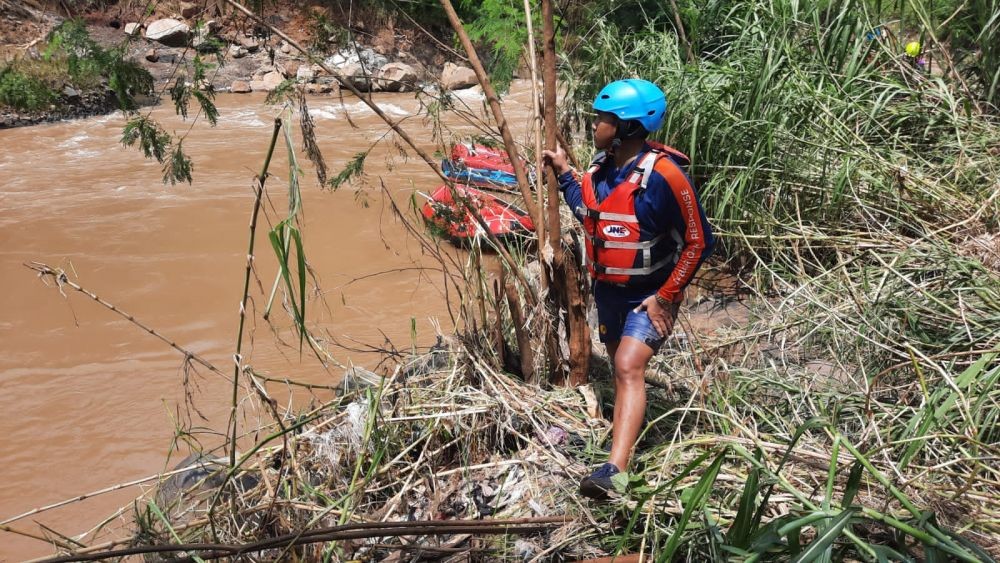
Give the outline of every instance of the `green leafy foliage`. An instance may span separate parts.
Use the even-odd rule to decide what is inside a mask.
[[[183,150],[181,141],[174,145],[172,137],[156,122],[147,116],[137,115],[127,121],[121,140],[123,145],[131,147],[137,145],[146,158],[153,158],[163,165],[163,182],[173,184],[184,181],[192,183],[193,163]]]
[[[295,86],[296,84],[294,79],[286,79],[279,84],[272,90],[268,93],[265,99],[265,104],[279,104],[293,97],[295,93]]]
[[[368,150],[357,153],[345,166],[337,175],[331,178],[328,185],[332,189],[336,190],[344,184],[349,182],[353,179],[362,176],[364,172],[364,164],[369,152]]]
[[[126,146],[133,146],[137,144],[146,158],[154,158],[160,163],[164,162],[171,143],[171,136],[163,130],[159,124],[147,116],[135,116],[128,121],[124,128],[121,143]]]
[[[56,99],[56,92],[41,80],[9,67],[0,71],[0,104],[23,110],[36,110],[46,108]]]
[[[49,41],[44,51],[44,57],[48,60],[61,60],[65,62],[70,81],[79,87],[85,88],[98,85],[102,77],[107,79],[109,88],[115,92],[122,111],[132,111],[138,106],[134,96],[151,94],[153,89],[153,77],[137,62],[125,59],[126,50],[123,46],[106,50],[97,44],[90,36],[83,21],[78,19],[70,19],[57,26],[50,35]]]
[[[169,160],[164,162],[163,171],[163,179],[164,183],[168,182],[172,185],[177,183],[186,181],[190,184],[193,180],[192,176],[193,164],[191,160],[183,150],[183,142],[178,142],[171,152]]]
[[[331,20],[325,13],[319,12],[312,12],[309,21],[309,30],[310,46],[312,50],[321,53],[325,53],[348,44],[349,30]]]
[[[305,325],[306,305],[306,284],[307,270],[300,231],[292,219],[286,219],[275,226],[269,233],[269,239],[278,259],[280,271],[280,276],[285,283],[285,287],[288,292],[292,306],[293,318],[300,337],[300,352],[307,332]],[[293,279],[292,265],[296,265]],[[294,261],[291,253],[294,248]]]
[[[518,67],[523,52],[528,40],[523,3],[510,0],[461,0],[460,6],[466,14],[465,25],[466,31],[473,43],[485,47],[485,52],[479,52],[494,87],[501,92],[506,92]],[[541,29],[539,16],[535,13],[534,29]]]
[[[169,90],[170,97],[175,107],[175,111],[185,119],[187,118],[189,105],[191,96],[191,88],[186,85],[186,77],[180,76],[175,79],[174,83]]]
[[[109,87],[115,92],[121,109],[127,112],[135,110],[138,106],[135,95],[152,95],[154,82],[151,75],[137,62],[123,59],[121,53],[117,52],[109,56],[106,68]]]
[[[688,490],[687,499],[682,494],[682,501],[684,508],[680,518],[677,522],[675,529],[660,552],[657,556],[658,563],[671,561],[680,545],[688,524],[693,514],[701,511],[708,499],[725,458],[727,451],[722,451],[703,473],[693,489]]]
[[[213,127],[217,125],[219,114],[218,110],[213,102],[215,94],[214,90],[210,87],[205,89],[196,90],[192,92],[193,97],[197,100],[199,106],[203,114]]]

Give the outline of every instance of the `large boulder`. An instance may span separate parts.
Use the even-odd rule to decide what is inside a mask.
[[[232,83],[230,90],[233,93],[248,93],[252,92],[251,84],[246,81],[241,80],[237,80]]]
[[[394,92],[407,91],[411,91],[415,88],[418,77],[416,71],[409,65],[399,62],[390,62],[380,68],[376,74],[376,87],[381,90]]]
[[[273,91],[284,81],[284,77],[279,71],[272,71],[263,75],[260,79],[252,80],[249,85],[253,91]]]
[[[81,98],[81,92],[77,90],[71,86],[67,85],[62,91],[62,95],[67,102],[74,104],[80,102]]]
[[[360,52],[360,62],[364,65],[365,69],[368,73],[373,74],[380,68],[389,62],[387,57],[378,53],[371,49],[365,49]]]
[[[441,76],[441,82],[443,87],[448,90],[455,90],[469,88],[479,83],[474,71],[470,68],[456,65],[452,63],[448,62],[444,66]]]
[[[339,76],[345,81],[349,83],[359,90],[367,92],[372,90],[372,71],[368,70],[359,63],[350,63],[338,69]]]
[[[378,69],[385,65],[389,62],[386,56],[380,54],[369,48],[360,50],[350,49],[344,49],[336,53],[325,60],[326,65],[334,69],[340,69],[350,65],[357,64],[370,74],[374,75]]]
[[[296,78],[299,68],[304,65],[299,61],[293,60],[287,60],[280,63],[276,63],[277,69],[287,78]]]
[[[190,29],[188,25],[175,19],[166,18],[155,21],[148,25],[146,29],[145,36],[149,41],[156,41],[162,44],[174,47],[181,47],[186,45],[190,34]]]

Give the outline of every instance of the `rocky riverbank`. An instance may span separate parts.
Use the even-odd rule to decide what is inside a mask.
[[[0,129],[14,127],[34,125],[67,119],[76,119],[109,113],[116,110],[119,106],[116,98],[113,92],[103,88],[87,92],[83,92],[67,85],[64,89],[58,101],[45,110],[27,111],[20,111],[0,106]]]
[[[105,49],[123,48],[125,59],[137,62],[152,75],[157,96],[164,94],[175,82],[193,76],[196,61],[210,65],[201,87],[220,92],[245,93],[273,90],[287,81],[296,81],[311,95],[338,95],[342,80],[362,91],[411,91],[429,87],[454,90],[472,87],[478,83],[471,68],[448,60],[449,55],[422,32],[399,28],[390,22],[384,29],[367,31],[363,21],[343,23],[352,33],[329,38],[318,46],[314,21],[325,21],[327,14],[322,6],[287,6],[272,13],[267,22],[287,34],[299,45],[309,45],[312,58],[249,18],[218,7],[206,8],[204,3],[178,2],[169,4],[148,17],[109,10],[81,14],[93,39]],[[0,129],[111,112],[118,108],[117,100],[106,79],[100,86],[85,90],[67,81],[62,84],[61,93],[47,108],[27,111],[0,106]],[[50,11],[38,17],[41,36],[25,44],[4,46],[5,66],[18,58],[42,58],[39,47],[45,35],[66,17]]]

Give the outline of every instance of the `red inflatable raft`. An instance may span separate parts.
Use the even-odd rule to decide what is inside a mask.
[[[454,189],[459,197],[466,198],[470,206],[476,209],[488,227],[491,233],[500,238],[510,235],[530,233],[534,231],[534,225],[527,213],[515,206],[491,195],[459,183]],[[459,240],[474,238],[483,235],[482,227],[462,204],[456,202],[452,196],[452,192],[447,185],[442,185],[431,195],[423,206],[421,212],[426,222],[436,228],[441,229],[446,236]]]
[[[456,143],[453,147],[451,154],[451,161],[459,168],[465,168],[507,172],[513,174],[514,170],[508,153],[502,150],[478,144],[464,143]]]

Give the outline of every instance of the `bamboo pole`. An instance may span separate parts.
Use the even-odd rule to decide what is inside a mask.
[[[519,157],[519,153],[500,104],[499,99],[470,39],[450,0],[440,0],[442,6],[447,14],[452,27],[458,36],[468,56],[473,69],[481,85],[501,134],[506,150],[509,154],[522,195],[525,201],[525,206],[537,229],[542,221],[540,212],[531,196],[528,177],[524,164]]]
[[[239,323],[234,362],[234,370],[230,419],[229,464],[230,468],[236,467],[236,452],[237,416],[239,376],[243,366],[242,355],[242,346],[250,281],[253,266],[256,228],[262,197],[270,163],[281,127],[281,120],[277,117],[274,121],[272,136],[260,174],[255,178],[255,199],[249,229],[249,239],[243,293],[239,310]]]
[[[554,284],[558,289],[550,293],[553,301],[552,308],[555,315],[559,311],[565,311],[569,352],[567,363],[554,373],[558,382],[576,386],[586,384],[591,351],[591,342],[586,315],[586,297],[581,286],[582,281],[575,260],[567,258],[563,248],[559,209],[560,195],[558,181],[552,171],[546,171],[548,186],[548,244],[552,261],[551,267],[555,278]],[[559,141],[556,113],[557,109],[554,10],[552,0],[542,0],[543,45],[544,113],[546,138],[545,145],[550,150],[555,150]]]
[[[544,197],[545,193],[543,181],[543,173],[545,169],[542,163],[542,113],[539,101],[537,57],[535,47],[535,37],[533,27],[530,0],[524,0],[525,17],[528,34],[528,57],[531,81],[532,103],[532,119],[534,127],[535,153],[536,172],[535,179],[536,183],[535,187],[538,209],[545,209]],[[540,244],[546,239],[545,228],[545,222],[541,221],[536,226],[537,237]],[[548,287],[548,276],[541,274],[540,279],[543,292]]]

